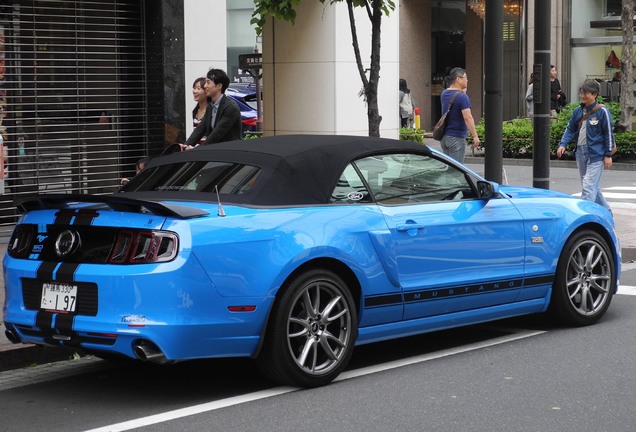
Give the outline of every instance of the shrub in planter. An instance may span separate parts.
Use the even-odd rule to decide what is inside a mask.
[[[510,158],[533,158],[533,143],[534,139],[533,124],[532,119],[517,119],[511,121],[507,121],[502,124],[502,137],[503,157]],[[563,108],[556,120],[550,122],[550,150],[552,157],[556,159],[556,151],[574,110],[580,104],[572,103]],[[613,159],[621,161],[636,161],[636,130],[635,132],[613,133],[619,150]],[[620,105],[616,102],[606,102],[598,98],[609,110],[615,126],[616,120],[620,118]],[[486,147],[484,117],[476,126],[477,132],[481,142],[481,147]],[[574,159],[574,153],[570,151],[565,158]],[[568,149],[572,150],[573,144],[569,144]],[[469,136],[468,141],[472,141]]]
[[[629,161],[633,162],[636,161],[636,131],[632,131],[630,132],[626,132],[615,134],[615,141],[617,145],[617,152],[614,157],[614,160],[625,161]]]
[[[527,119],[517,119],[510,121],[503,122],[502,129],[503,157],[512,158],[527,158],[532,156],[533,152],[533,127],[531,121]]]
[[[533,138],[533,133],[532,122],[528,119],[514,119],[516,120],[507,121],[502,124],[502,147],[503,157],[510,158],[527,158],[532,156]],[[476,130],[481,142],[479,147],[485,147],[485,126],[483,117],[476,126]],[[469,144],[472,144],[472,138],[468,137]]]
[[[424,141],[424,136],[425,130],[421,129],[415,129],[406,127],[400,128],[400,140],[404,140],[418,143],[422,144]]]

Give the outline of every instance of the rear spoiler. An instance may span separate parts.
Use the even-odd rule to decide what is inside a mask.
[[[26,197],[22,197],[15,200],[16,208],[22,213],[34,210],[57,209],[67,209],[72,207],[68,204],[94,203],[98,205],[89,207],[95,209],[107,207],[115,211],[141,213],[148,212],[158,216],[173,217],[183,219],[189,219],[208,215],[209,213],[205,211],[194,207],[171,204],[152,200],[129,198],[118,195],[98,195],[76,194],[40,194]]]

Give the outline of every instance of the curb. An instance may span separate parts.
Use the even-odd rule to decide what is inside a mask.
[[[485,157],[484,148],[481,148],[469,156],[467,154],[464,159],[464,164],[485,164]],[[502,158],[502,164],[510,166],[532,166],[534,162],[532,158]],[[573,159],[554,159],[550,158],[549,163],[551,167],[577,168],[576,161]],[[619,162],[614,162],[612,166],[612,170],[627,171],[636,171],[636,161],[631,163]],[[435,148],[441,150],[439,141],[432,139],[432,133],[424,133],[424,144]]]
[[[56,348],[37,346],[28,344],[18,344],[14,345],[5,345],[0,348],[0,372],[65,360],[68,360],[77,354],[77,350],[57,347]]]

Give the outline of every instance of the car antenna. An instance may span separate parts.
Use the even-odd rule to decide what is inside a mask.
[[[224,210],[219,196],[218,187],[219,186],[215,185],[215,190],[217,198],[218,206],[218,211],[217,215],[220,217],[225,217],[226,215],[225,211]]]

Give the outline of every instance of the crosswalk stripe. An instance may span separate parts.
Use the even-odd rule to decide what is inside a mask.
[[[636,186],[613,186],[611,187],[606,188],[603,190],[621,190],[632,191],[636,191]]]
[[[602,189],[603,195],[610,204],[612,208],[631,209],[636,209],[636,186],[612,186]],[[580,198],[581,196],[581,192],[578,192],[571,195]]]
[[[610,206],[613,208],[632,209],[636,209],[636,203],[615,202],[614,202],[610,201]]]
[[[617,292],[618,294],[627,295],[636,295],[636,286],[628,286],[620,285]]]
[[[604,191],[603,194],[606,198],[615,199],[627,199],[636,200],[636,194],[632,193],[620,193],[610,192],[608,193]]]

